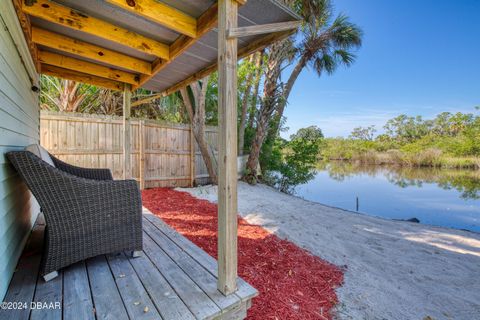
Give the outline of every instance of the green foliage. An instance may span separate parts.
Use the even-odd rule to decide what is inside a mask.
[[[323,133],[322,133],[321,129],[316,126],[308,126],[310,127],[300,129],[294,134],[290,136],[291,141],[302,139],[308,141],[318,141],[324,137]]]
[[[444,112],[429,120],[423,120],[420,116],[412,117],[401,115],[388,121],[385,126],[385,133],[377,136],[374,140],[368,128],[355,128],[348,139],[338,138],[325,139],[325,145],[322,149],[320,156],[324,159],[350,160],[373,164],[384,164],[391,163],[412,166],[461,167],[476,168],[480,167],[480,116],[469,113],[454,113]]]
[[[93,108],[98,107],[97,99],[100,91],[97,87],[89,85],[77,83],[73,81],[63,80],[55,77],[45,76],[41,76],[40,81],[41,92],[40,97],[40,104],[42,109],[54,111],[69,112],[88,112]]]
[[[373,141],[376,130],[374,125],[366,127],[357,127],[353,129],[350,135],[351,140],[352,139],[356,139],[360,140]]]
[[[321,158],[325,159],[338,160],[352,160],[356,155],[364,153],[370,150],[378,150],[380,147],[380,143],[374,141],[354,139],[332,138],[327,138],[324,142],[324,146],[321,151]]]
[[[218,84],[217,86],[218,78],[218,74],[219,73],[215,72],[210,75],[205,100],[205,121],[206,125],[217,126],[218,124]]]
[[[414,141],[426,135],[429,131],[430,123],[423,121],[422,116],[411,117],[404,115],[400,115],[392,119],[388,120],[384,128],[388,136],[402,143],[406,143]]]
[[[296,186],[307,182],[313,178],[315,174],[315,167],[318,160],[318,155],[323,139],[323,135],[320,129],[314,125],[310,127],[301,129],[295,134],[291,136],[289,141],[279,138],[276,139],[271,152],[269,167],[263,169],[266,171],[265,178],[266,182],[283,192],[289,193],[293,193]]]
[[[303,22],[299,32],[299,41],[295,44],[293,52],[296,52],[302,62],[311,66],[314,71],[319,75],[324,73],[331,74],[341,65],[350,66],[354,62],[356,57],[353,52],[361,46],[363,34],[361,29],[349,20],[347,16],[343,14],[334,17],[332,0],[296,0],[291,2],[291,8],[303,18]]]

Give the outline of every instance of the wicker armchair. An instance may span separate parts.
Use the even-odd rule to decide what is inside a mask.
[[[72,166],[61,161],[51,156],[55,167],[50,165],[29,151],[15,151],[7,153],[8,158],[16,169],[39,203],[45,216],[46,224],[44,252],[40,272],[46,281],[55,277],[59,269],[74,263],[97,255],[123,251],[132,251],[136,256],[142,249],[142,208],[140,192],[136,180],[114,181],[109,169],[89,169]]]

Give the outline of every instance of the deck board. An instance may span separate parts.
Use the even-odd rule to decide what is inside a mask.
[[[84,319],[86,320],[95,319],[93,303],[91,296],[89,281],[86,269],[85,262],[81,261],[65,269],[64,274],[64,289],[63,293],[64,297],[63,310],[63,319]]]
[[[148,235],[144,234],[144,251],[174,289],[196,318],[201,319],[209,319],[220,314],[220,310],[216,305],[189,276],[182,272],[176,263],[168,257],[168,256]]]
[[[126,253],[103,255],[77,263],[58,272],[60,276],[46,283],[39,274],[44,228],[43,218],[39,217],[13,276],[4,301],[11,302],[25,302],[56,303],[60,305],[60,309],[42,309],[0,310],[0,319],[50,320],[97,319],[121,320],[126,319],[153,319],[176,320],[243,319],[251,303],[251,298],[257,295],[257,291],[239,277],[238,283],[239,291],[226,297],[216,289],[217,275],[217,265],[214,259],[194,244],[171,228],[144,208],[143,228],[144,232],[144,249],[140,257],[134,259]]]
[[[41,250],[43,243],[43,234],[45,226],[43,222],[42,222],[35,225],[28,240],[23,253],[20,259],[11,281],[5,297],[3,301],[17,303],[21,301],[22,305],[20,309],[11,310],[0,308],[0,319],[5,320],[28,320],[30,315],[30,303],[33,299],[35,291],[38,272],[41,259]],[[28,304],[25,308],[23,304],[25,302]]]
[[[48,304],[58,302],[61,306],[63,298],[63,273],[61,270],[58,277],[46,283],[41,276],[38,276],[36,286],[34,301]],[[52,308],[54,309],[35,308],[31,313],[30,320],[62,320],[62,308]]]
[[[235,294],[225,297],[221,292],[217,290],[216,278],[198,263],[154,226],[146,219],[144,221],[144,229],[149,235],[165,252],[171,259],[175,261],[180,268],[210,297],[221,310],[227,311],[234,308],[241,303],[241,299]]]
[[[117,254],[107,255],[108,262],[113,273],[116,283],[124,304],[131,319],[161,319],[159,314],[145,289],[133,268],[126,258],[126,256],[122,253]]]
[[[160,230],[194,259],[216,278],[218,277],[217,264],[216,260],[192,242],[177,232],[169,226],[162,220],[157,218],[155,215],[151,214],[148,210],[144,209],[144,218],[148,220]],[[240,297],[243,302],[251,299],[258,295],[258,291],[241,278],[237,278],[237,285],[238,289],[235,294]]]
[[[166,280],[146,255],[143,255],[137,258],[131,258],[130,262],[137,273],[139,277],[160,313],[163,319],[168,320],[192,320],[196,319],[185,304]]]
[[[87,267],[90,283],[90,287],[95,308],[97,318],[108,320],[123,320],[129,318],[116,284],[105,256],[100,256],[87,260]]]

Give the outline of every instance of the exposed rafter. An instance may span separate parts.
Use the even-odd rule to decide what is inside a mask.
[[[144,74],[151,74],[151,64],[145,61],[91,44],[39,28],[33,26],[32,31],[32,41],[37,44],[65,52],[73,54],[77,56],[94,60],[98,62],[104,63],[136,72]]]
[[[119,70],[113,69],[108,67],[85,61],[70,57],[55,53],[39,50],[39,60],[42,64],[46,64],[84,73],[126,83],[133,84],[138,84],[138,76],[134,74]]]
[[[93,17],[88,16],[82,13],[72,9],[47,0],[36,0],[31,6],[23,5],[22,10],[27,14],[76,30],[96,36],[145,53],[153,55],[166,60],[170,59],[169,46],[167,45],[134,32]]]
[[[178,10],[160,2],[153,0],[105,0],[110,4],[114,5],[143,17],[189,37],[195,38],[197,34],[197,23],[196,19]]]
[[[22,10],[22,0],[13,0],[12,2],[14,6],[16,12],[23,32],[33,61],[37,70],[37,72],[40,71],[40,65],[38,62],[38,50],[35,44],[31,40],[31,25],[30,18]]]
[[[103,0],[111,5],[113,9],[124,10],[149,20],[181,34],[172,44],[168,45],[98,18],[92,17],[54,1],[46,0],[10,0],[15,4],[18,16],[31,49],[32,57],[36,58],[38,65],[42,64],[42,70],[52,73],[59,73],[87,81],[95,81],[97,85],[107,86],[120,91],[119,83],[131,84],[133,89],[137,89],[149,81],[185,52],[203,36],[218,25],[218,3],[216,2],[197,19],[158,0]],[[233,26],[226,30],[227,40],[240,37],[268,34],[238,51],[238,59],[256,50],[292,33],[299,25],[301,21],[289,21],[287,22],[241,27]],[[58,33],[30,26],[29,15],[115,43],[119,45],[156,56],[153,62],[143,60],[101,46],[86,42]],[[167,95],[217,69],[217,62],[212,62],[209,66],[166,89],[161,95]],[[246,4],[246,0],[229,0],[241,5]],[[133,102],[133,107],[146,101]],[[148,100],[152,100],[159,96],[151,96]],[[109,46],[107,41],[105,46]]]
[[[296,29],[300,26],[302,21],[288,21],[290,22],[274,23],[272,24],[256,25],[244,27],[240,27],[234,28],[227,30],[227,36],[230,38],[234,38],[250,36],[269,33],[272,33],[289,30]]]
[[[193,82],[203,78],[217,69],[217,62],[196,73],[184,80],[183,80],[167,89],[162,92],[134,102],[132,103],[132,107],[134,107],[150,102],[159,98],[167,96],[177,91]],[[242,48],[238,50],[238,59],[243,58],[251,54],[256,51],[263,49],[274,42],[284,39],[293,34],[296,30],[288,30],[286,31],[270,34],[261,38],[247,46]]]
[[[49,65],[43,64],[41,66],[41,73],[44,74],[61,78],[102,87],[113,90],[123,90],[124,86],[122,82],[115,81],[92,75]]]
[[[142,75],[138,86],[134,86],[133,89],[135,89],[142,85],[148,81],[164,68],[172,61],[186,50],[195,43],[196,39],[182,35],[170,46],[170,58],[168,61],[164,61],[157,59],[153,64],[152,70],[152,74],[147,76]],[[218,10],[217,3],[215,3],[200,16],[197,21],[197,38],[199,38],[211,30],[217,24],[218,14]]]

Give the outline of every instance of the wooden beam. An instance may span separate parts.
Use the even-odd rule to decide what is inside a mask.
[[[133,84],[138,84],[139,77],[137,75],[123,71],[114,69],[93,63],[51,52],[40,50],[39,53],[39,61],[42,63],[89,74],[121,82]]]
[[[42,29],[36,27],[32,27],[32,42],[51,48],[76,55],[85,58],[91,59],[95,61],[103,63],[133,71],[144,74],[151,74],[151,64],[145,61],[116,52],[102,47],[91,44],[65,36]]]
[[[166,96],[163,92],[162,93],[154,94],[145,98],[132,102],[131,106],[134,107],[136,107],[143,104],[148,103],[152,101],[160,98]]]
[[[140,189],[143,190],[145,189],[145,161],[146,163],[145,154],[145,142],[146,138],[145,133],[146,135],[145,126],[145,120],[140,120],[139,123],[139,154],[140,152],[139,159],[139,173]]]
[[[160,93],[151,96],[144,99],[139,100],[132,103],[132,107],[140,105],[157,99],[163,97],[167,96],[177,91],[191,83],[198,80],[203,78],[216,70],[217,70],[217,63],[213,64],[183,80],[172,86]],[[270,34],[261,38],[238,50],[238,59],[243,58],[253,53],[253,52],[261,50],[275,42],[284,39],[293,34],[295,30],[286,31]]]
[[[218,7],[218,120],[219,124],[218,185],[218,280],[217,287],[225,295],[234,293],[237,287],[237,166],[237,38],[228,38],[227,30],[237,27],[237,13],[238,5],[235,0],[218,0]]]
[[[132,107],[135,107],[169,95],[177,91],[193,82],[203,78],[216,70],[218,66],[216,62],[213,64],[183,80],[170,87],[162,92],[153,95],[140,100],[138,100],[132,103]],[[274,42],[279,41],[293,34],[296,30],[287,30],[289,31],[280,32],[268,35],[259,39],[244,47],[238,50],[238,59],[243,58],[255,52],[263,49]]]
[[[105,0],[111,4],[117,6],[123,9],[141,16],[149,20],[164,26],[170,29],[178,32],[189,37],[195,38],[197,34],[197,23],[196,19],[178,10],[160,2],[153,0]]]
[[[288,21],[290,22],[272,23],[273,24],[256,25],[245,27],[239,27],[230,29],[226,32],[229,38],[234,38],[250,36],[269,33],[272,33],[289,30],[296,29],[301,25],[301,21]]]
[[[258,39],[244,47],[238,50],[238,59],[244,58],[257,51],[263,50],[265,48],[274,43],[282,40],[294,34],[296,30],[281,31],[283,32],[272,33]]]
[[[32,29],[30,19],[22,10],[22,0],[13,0],[12,2],[14,7],[26,41],[28,46],[29,51],[38,73],[40,70],[40,64],[38,60],[38,50],[35,44],[31,39],[31,35]]]
[[[139,34],[107,22],[87,15],[72,9],[47,0],[37,0],[30,6],[24,5],[22,8],[25,13],[48,21],[54,23],[98,37],[111,41],[130,48],[168,60],[169,58],[169,46],[162,43]]]
[[[183,35],[173,42],[170,47],[170,59],[166,61],[158,59],[153,63],[152,73],[149,75],[142,75],[138,86],[134,86],[133,89],[135,89],[139,87],[148,81],[152,78],[159,72],[163,69],[172,61],[186,50],[195,43],[196,39]],[[214,28],[217,23],[218,11],[218,7],[216,2],[210,7],[197,19],[197,38],[199,38]]]
[[[125,83],[123,94],[123,157],[124,155],[123,164],[123,179],[131,179],[131,143],[130,139],[131,133],[130,121],[131,113],[131,98],[132,94],[131,90],[131,86]]]
[[[54,66],[42,64],[41,67],[41,73],[44,74],[61,78],[75,81],[102,87],[113,90],[123,90],[123,83],[83,73]]]
[[[193,129],[193,125],[191,122],[190,126],[189,135],[190,158],[190,186],[193,187],[195,186],[196,170],[195,166],[196,160],[196,142]]]
[[[198,72],[183,80],[170,87],[162,92],[136,101],[132,103],[132,107],[135,107],[169,95],[177,91],[193,82],[203,78],[216,70],[218,66],[216,62]],[[282,40],[295,33],[295,30],[286,30],[288,31],[279,32],[270,34],[261,38],[238,50],[238,59],[243,58],[257,51],[261,50],[275,42]]]

